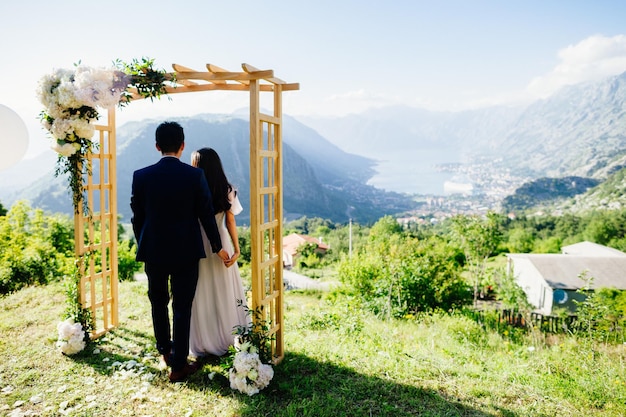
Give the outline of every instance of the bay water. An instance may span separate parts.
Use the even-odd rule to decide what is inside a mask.
[[[445,164],[453,164],[461,162],[461,157],[457,151],[450,149],[425,149],[427,150],[396,151],[385,155],[385,160],[380,160],[375,167],[376,173],[367,183],[372,186],[390,191],[411,194],[434,195],[444,195],[444,183],[453,179],[456,173],[441,170],[440,165]]]

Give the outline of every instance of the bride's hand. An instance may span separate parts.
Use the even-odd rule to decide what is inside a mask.
[[[228,253],[222,248],[219,252],[217,252],[218,257],[219,257],[225,262],[227,262],[229,259]]]
[[[237,251],[233,253],[233,254],[229,259],[224,262],[226,267],[229,267],[236,263],[237,260],[240,254],[239,251]]]

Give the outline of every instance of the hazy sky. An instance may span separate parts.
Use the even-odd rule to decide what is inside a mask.
[[[626,71],[626,2],[599,0],[525,1],[416,0],[394,1],[339,0],[193,1],[54,1],[4,0],[0,5],[1,67],[0,102],[17,112],[27,124],[30,136],[29,157],[49,147],[47,137],[37,120],[41,107],[34,94],[40,77],[56,68],[68,68],[78,61],[91,66],[108,66],[117,58],[127,61],[144,56],[156,59],[156,66],[170,71],[172,62],[202,70],[207,62],[238,72],[244,62],[262,69],[271,69],[286,82],[300,82],[301,90],[285,93],[283,111],[291,115],[342,115],[378,106],[400,104],[435,110],[454,110],[519,101],[545,96],[565,84],[600,78]],[[172,96],[157,103],[136,103],[118,112],[118,123],[143,118],[230,112],[247,106],[247,93],[206,92]]]

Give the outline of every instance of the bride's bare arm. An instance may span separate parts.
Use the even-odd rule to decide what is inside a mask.
[[[240,254],[240,250],[238,238],[238,234],[237,230],[235,217],[233,213],[229,210],[225,211],[226,217],[226,226],[230,236],[234,248],[234,252],[230,258],[230,259],[225,262],[225,265],[228,267],[232,266],[238,258]]]

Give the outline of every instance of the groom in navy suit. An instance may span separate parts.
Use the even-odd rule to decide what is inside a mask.
[[[198,278],[198,260],[207,256],[203,246],[200,222],[210,242],[212,251],[225,261],[229,258],[222,246],[214,215],[211,196],[203,171],[179,161],[184,147],[184,130],[177,122],[164,122],[156,128],[156,149],[162,153],[162,159],[157,163],[134,172],[131,192],[132,226],[138,245],[136,260],[144,262],[148,282],[148,295],[151,303],[154,332],[158,351],[162,354],[165,361],[171,368],[169,379],[173,382],[182,381],[198,369],[195,365],[188,363],[190,321],[191,309]],[[169,310],[170,288],[172,297],[173,317],[173,340],[171,338]]]

